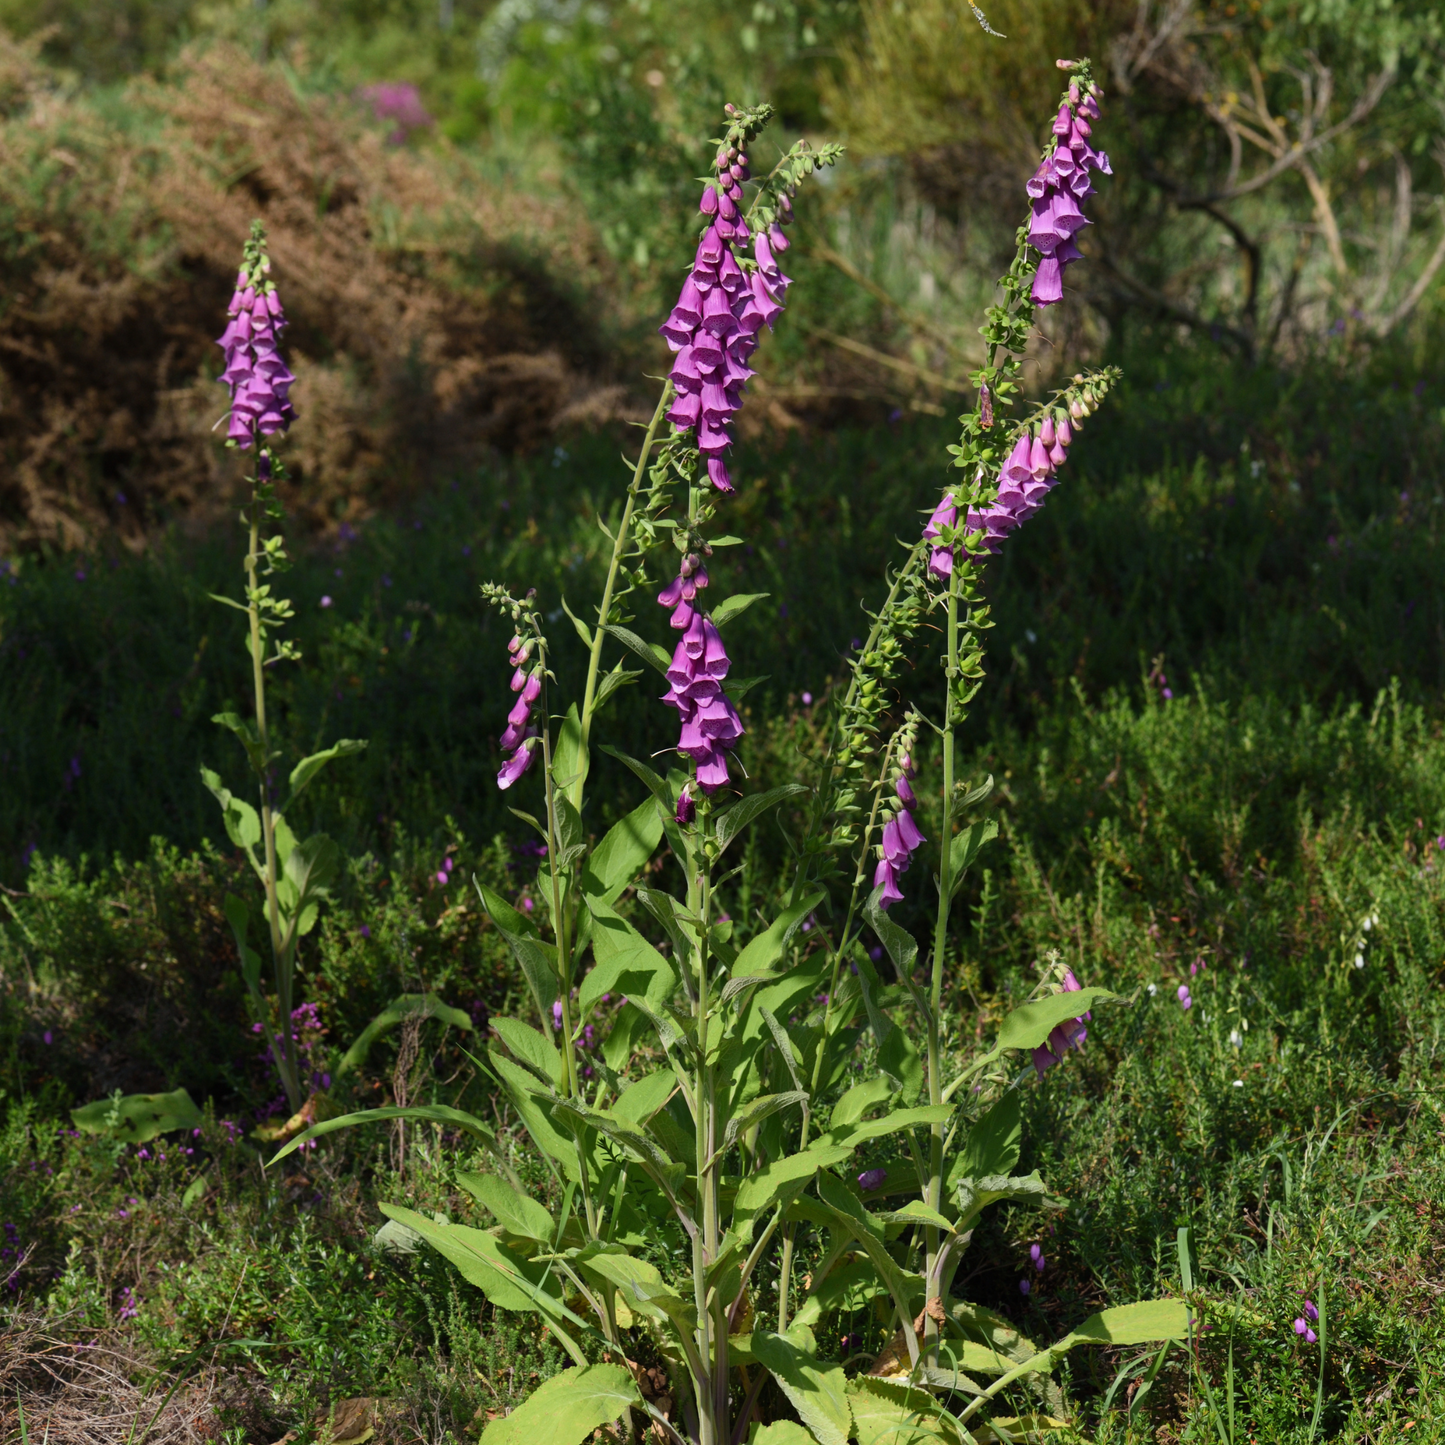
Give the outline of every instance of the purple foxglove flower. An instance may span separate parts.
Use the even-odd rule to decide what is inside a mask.
[[[900,776],[897,780],[895,786],[896,795],[904,804],[910,811],[917,807],[917,799],[906,776]]]
[[[952,493],[947,493],[937,504],[923,532],[925,538],[932,539],[940,537],[942,527],[956,527],[958,518],[958,509]],[[929,572],[938,579],[945,580],[951,576],[953,565],[953,548],[944,546],[933,548],[930,555]]]
[[[1025,188],[1032,202],[1028,241],[1041,253],[1032,288],[1032,298],[1037,305],[1052,305],[1062,298],[1063,268],[1081,255],[1071,239],[1088,221],[1077,203],[1094,191],[1088,174],[1092,169],[1107,175],[1112,173],[1107,156],[1090,145],[1090,119],[1098,116],[1098,104],[1092,95],[1076,101],[1079,91],[1073,87],[1068,101],[1061,105],[1053,123],[1054,149],[1041,163]]]
[[[1306,1299],[1302,1309],[1305,1316],[1310,1322],[1314,1323],[1318,1322],[1319,1316],[1318,1309],[1311,1300]]]
[[[1092,1014],[1087,1012],[1081,1016],[1067,1020],[1052,1030],[1044,1045],[1031,1051],[1037,1076],[1041,1079],[1049,1068],[1062,1061],[1069,1049],[1081,1049],[1087,1037],[1086,1023],[1091,1020]],[[1065,970],[1062,982],[1062,991],[1066,993],[1080,991],[1082,986],[1071,970]]]
[[[885,1183],[888,1171],[884,1168],[875,1168],[864,1171],[857,1176],[858,1184],[865,1193],[878,1189]]]
[[[873,881],[875,888],[881,887],[883,891],[879,900],[879,906],[885,910],[894,903],[902,901],[903,895],[898,889],[896,871],[886,857],[880,860],[876,868]]]
[[[692,824],[696,814],[696,804],[689,789],[685,786],[680,793],[676,806],[675,818],[678,824],[685,826]]]
[[[681,392],[666,414],[668,419],[680,429],[685,430],[695,427],[698,423],[702,414],[701,398],[698,392]]]
[[[708,457],[707,464],[709,479],[716,489],[725,493],[730,493],[734,491],[734,487],[724,462],[720,456],[714,455]]]
[[[702,214],[710,217],[717,214],[719,207],[719,199],[717,189],[709,183],[704,188],[699,205],[699,209]]]
[[[535,740],[527,740],[505,761],[497,776],[499,789],[506,790],[522,776],[531,765],[535,754],[538,750]]]

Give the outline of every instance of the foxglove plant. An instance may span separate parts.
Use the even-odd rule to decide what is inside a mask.
[[[261,987],[261,957],[249,944],[251,909],[241,898],[227,893],[224,909],[235,935],[244,981],[272,1053],[293,1119],[299,1117],[312,1088],[301,1067],[293,1028],[295,958],[300,939],[314,926],[319,905],[340,862],[339,849],[321,832],[298,842],[286,819],[296,799],[330,760],[362,751],[366,743],[347,739],[298,762],[289,775],[289,796],[282,808],[275,805],[273,773],[280,754],[274,749],[266,709],[266,670],[278,663],[300,659],[296,645],[278,634],[294,614],[290,602],[273,595],[271,580],[290,567],[283,536],[277,529],[284,517],[276,487],[287,478],[275,444],[296,417],[288,394],[295,379],[280,354],[279,337],[287,322],[272,274],[264,228],[257,220],[245,245],[224,333],[218,340],[226,362],[220,381],[229,388],[231,403],[226,446],[255,453],[249,502],[240,519],[248,534],[243,601],[215,598],[247,616],[245,644],[251,660],[254,714],[250,719],[228,711],[212,719],[238,737],[255,778],[256,806],[229,791],[217,773],[202,766],[201,779],[220,805],[227,834],[249,859],[264,892],[262,914],[272,957],[275,995],[269,999]]]
[[[349,1124],[405,1113],[461,1126],[493,1156],[499,1173],[459,1171],[455,1179],[495,1223],[483,1229],[387,1204],[381,1208],[453,1262],[499,1309],[535,1312],[574,1364],[482,1435],[486,1445],[532,1436],[548,1445],[575,1445],[620,1416],[630,1439],[644,1422],[678,1445],[742,1445],[770,1379],[802,1421],[786,1437],[823,1445],[879,1445],[902,1432],[972,1441],[966,1420],[1008,1390],[1057,1404],[1046,1373],[1076,1343],[1183,1337],[1188,1312],[1170,1301],[1106,1312],[1042,1351],[997,1316],[950,1293],[981,1210],[1001,1199],[1044,1201],[1039,1175],[1018,1176],[1020,1105],[1003,1060],[1044,1050],[1055,1061],[1084,1040],[1072,1023],[1109,995],[1050,961],[1037,994],[1005,1016],[994,1042],[943,1084],[942,996],[949,904],[992,823],[956,824],[987,792],[955,785],[953,737],[982,674],[980,578],[993,510],[1039,503],[1034,473],[1016,506],[1001,473],[1027,433],[1029,462],[1047,419],[1094,404],[1109,379],[1099,372],[992,438],[993,408],[1016,403],[1012,374],[1033,314],[1027,292],[1038,262],[1025,240],[990,321],[991,352],[980,381],[991,410],[956,453],[967,477],[890,583],[838,715],[833,756],[817,789],[795,783],[739,796],[730,770],[743,735],[725,628],[756,597],[735,596],[705,610],[717,585],[715,517],[733,483],[723,460],[754,340],[784,296],[775,231],[799,183],[839,153],[796,145],[747,200],[748,158],[771,111],[732,109],[701,207],[705,225],[695,261],[663,333],[677,355],[639,452],[620,518],[604,527],[613,555],[593,624],[567,613],[591,655],[580,705],[551,711],[552,675],[536,602],[489,584],[483,593],[511,622],[514,691],[499,785],[513,787],[537,757],[544,816],[513,810],[542,837],[545,928],[479,883],[479,896],[528,983],[539,1026],[497,1017],[487,1063],[554,1179],[552,1208],[521,1189],[491,1125],[454,1109],[372,1110],[318,1124],[282,1152]],[[607,697],[642,674],[599,661],[609,638],[661,675],[682,727],[666,772],[605,746],[647,789],[643,802],[591,844],[583,818],[594,725]],[[773,916],[752,929],[724,912],[730,849],[758,820],[813,794],[790,888]],[[914,821],[925,731],[941,734],[943,804],[931,986],[914,979],[918,945],[887,913],[926,840]],[[912,709],[884,743],[888,691],[923,620],[946,614],[948,699],[942,727]],[[862,1377],[820,1356],[815,1326],[847,1299],[880,1299],[897,1331]],[[656,596],[677,639],[669,651],[630,631],[622,598],[647,586],[647,555],[669,535],[678,558]],[[669,1372],[672,1410],[638,1388],[637,1331]],[[622,993],[626,1002],[586,1072],[577,1059],[602,1000]],[[677,897],[639,878],[664,837],[683,880]],[[796,1303],[791,1268],[800,1229],[827,1239]],[[898,968],[899,986],[883,985],[858,928],[865,916]],[[865,1029],[872,1071],[847,1088]],[[854,875],[846,907],[829,886],[849,861]],[[777,1328],[759,1318],[761,1298],[776,1292]],[[1093,95],[1086,64],[1079,66],[1079,95]]]

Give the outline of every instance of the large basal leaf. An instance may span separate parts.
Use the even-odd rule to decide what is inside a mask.
[[[462,1011],[446,1004],[434,994],[410,994],[400,996],[372,1020],[352,1044],[337,1066],[335,1074],[339,1077],[363,1064],[374,1041],[408,1019],[424,1020],[435,1018],[445,1024],[470,1032],[473,1027],[470,1017]]]
[[[880,1278],[886,1285],[900,1314],[911,1319],[912,1290],[911,1281],[917,1276],[908,1276],[887,1251],[883,1223],[866,1210],[862,1203],[837,1177],[825,1171],[818,1176],[817,1192],[823,1207],[838,1226],[851,1233],[864,1250]]]
[[[856,1429],[857,1445],[933,1445],[936,1441],[949,1445],[960,1445],[963,1439],[962,1430],[923,1387],[861,1375],[848,1383],[848,1397]]]
[[[671,1070],[661,1069],[627,1086],[613,1104],[611,1112],[620,1119],[640,1127],[664,1106],[679,1086],[676,1077]]]
[[[1029,1199],[1041,1203],[1048,1192],[1036,1170],[1028,1176],[996,1176],[979,1179],[964,1178],[955,1185],[954,1196],[960,1211],[958,1226],[960,1230],[968,1228],[972,1220],[991,1204],[1005,1200]]]
[[[630,1309],[670,1323],[686,1334],[697,1326],[695,1305],[681,1297],[663,1278],[656,1266],[615,1249],[594,1251],[585,1251],[576,1258],[584,1272],[615,1286]]]
[[[829,1121],[830,1130],[838,1134],[846,1133],[845,1126],[856,1124],[868,1112],[891,1097],[894,1088],[888,1079],[876,1077],[853,1086],[844,1093],[833,1108]]]
[[[490,1423],[479,1438],[486,1445],[581,1445],[593,1432],[617,1419],[628,1407],[642,1404],[632,1373],[619,1364],[596,1364],[565,1370],[544,1383],[515,1411]]]
[[[1006,1016],[1000,1027],[995,1046],[996,1050],[1013,1049],[1030,1050],[1042,1046],[1053,1029],[1067,1020],[1080,1016],[1101,1002],[1122,1002],[1120,996],[1105,988],[1088,987],[1077,991],[1057,993],[1021,1006]]]
[[[820,1282],[816,1280],[794,1317],[794,1324],[812,1326],[818,1323],[825,1314],[840,1310],[850,1314],[864,1308],[879,1295],[888,1293],[887,1287],[878,1277],[870,1261],[864,1257],[832,1269]]]
[[[819,1363],[810,1330],[797,1327],[787,1335],[755,1331],[750,1339],[753,1355],[772,1375],[802,1420],[821,1445],[846,1445],[852,1430],[852,1420],[842,1366]]]
[[[545,1244],[553,1242],[556,1232],[554,1221],[545,1207],[497,1176],[461,1171],[456,1174],[456,1182],[482,1204],[509,1233]]]
[[[71,1117],[77,1129],[87,1133],[105,1135],[112,1138],[138,1144],[146,1142],[164,1133],[179,1129],[199,1128],[204,1122],[202,1114],[184,1087],[165,1094],[139,1094],[97,1101],[71,1111]]]

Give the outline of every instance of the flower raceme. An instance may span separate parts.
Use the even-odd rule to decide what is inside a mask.
[[[677,748],[695,764],[698,787],[708,795],[730,781],[726,754],[742,736],[743,728],[737,710],[721,688],[731,664],[718,629],[709,617],[693,609],[667,671],[670,688],[661,701],[680,712],[681,730]],[[678,820],[683,821],[680,802]]]
[[[1076,81],[1069,88],[1067,100],[1061,104],[1053,125],[1054,142],[1026,186],[1032,205],[1027,240],[1042,256],[1032,284],[1032,301],[1041,306],[1061,301],[1063,270],[1071,262],[1082,258],[1073,238],[1088,222],[1080,203],[1094,192],[1089,171],[1113,174],[1107,155],[1089,145],[1090,121],[1100,115],[1093,88],[1083,95]]]
[[[295,378],[279,355],[279,333],[287,324],[276,288],[269,278],[270,262],[257,233],[253,231],[228,309],[229,323],[217,343],[223,349],[226,365],[220,380],[230,388],[232,403],[228,439],[245,450],[259,437],[267,437],[286,430],[296,415],[288,396]]]
[[[698,209],[709,220],[677,302],[660,331],[676,356],[669,376],[678,394],[666,416],[680,432],[694,431],[712,485],[725,493],[734,490],[723,456],[733,441],[729,429],[746,383],[754,373],[747,364],[757,345],[761,327],[771,326],[783,309],[783,298],[791,280],[780,271],[776,257],[790,245],[778,223],[753,236],[741,213],[742,182],[749,178],[747,155],[735,145],[726,145],[716,154],[715,179],[707,182]],[[734,248],[752,241],[754,267],[746,271],[740,266]],[[780,197],[779,221],[789,217],[788,198]]]
[[[526,666],[531,656],[532,643],[519,635],[514,635],[509,646],[509,661],[514,670],[510,685],[517,698],[508,716],[508,725],[500,739],[500,744],[507,757],[497,776],[498,786],[505,791],[531,767],[537,748],[538,729],[532,725],[532,716],[542,689],[542,668],[540,664],[528,672]]]

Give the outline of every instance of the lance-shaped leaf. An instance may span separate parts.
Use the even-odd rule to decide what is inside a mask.
[[[360,754],[369,744],[363,740],[342,739],[329,748],[303,759],[292,771],[289,778],[290,796],[286,804],[287,811],[300,794],[328,763],[335,759]]]
[[[606,703],[617,690],[636,681],[645,674],[641,669],[624,669],[620,660],[616,666],[603,675],[599,683],[593,706],[594,714],[600,712]]]
[[[839,1131],[830,1130],[828,1136],[831,1141],[854,1147],[861,1143],[908,1128],[921,1127],[946,1122],[953,1112],[953,1104],[921,1106],[896,1110],[878,1119],[859,1121],[845,1126]]]
[[[733,1229],[744,1243],[750,1243],[757,1218],[780,1203],[786,1204],[802,1192],[822,1168],[832,1167],[846,1160],[852,1152],[850,1147],[825,1143],[772,1162],[746,1179],[739,1185],[733,1204]]]
[[[664,1106],[679,1086],[673,1071],[664,1069],[655,1072],[631,1084],[622,1091],[610,1111],[620,1119],[640,1127]]]
[[[892,1223],[911,1223],[931,1226],[942,1230],[946,1233],[952,1233],[954,1226],[949,1219],[920,1200],[912,1200],[896,1210],[887,1212],[880,1216],[884,1221]]]
[[[869,1376],[860,1376],[848,1382],[848,1394],[856,1430],[857,1445],[946,1445],[962,1445],[963,1433],[951,1417],[923,1387]]]
[[[478,889],[485,907],[521,968],[540,1016],[545,1016],[560,992],[556,947],[531,934],[514,932],[500,910],[493,907],[494,894],[479,884]]]
[[[497,1176],[459,1170],[455,1181],[483,1205],[509,1233],[545,1244],[552,1243],[556,1235],[556,1226],[550,1214],[544,1206]]]
[[[592,1325],[569,1309],[560,1297],[561,1282],[557,1274],[544,1265],[521,1259],[490,1233],[460,1224],[440,1223],[426,1215],[402,1207],[383,1203],[379,1208],[387,1216],[419,1234],[426,1243],[451,1262],[468,1281],[480,1288],[495,1307],[518,1312],[535,1311],[555,1327],[560,1339],[579,1365],[586,1362],[563,1324],[590,1331]]]
[[[519,1021],[501,1017],[491,1019],[491,1026],[517,1062],[537,1077],[543,1085],[550,1088],[560,1086],[562,1078],[562,1056],[556,1047],[538,1031]]]
[[[559,730],[552,760],[552,775],[556,787],[579,791],[589,771],[588,749],[584,741],[576,704],[572,704]]]
[[[268,761],[253,723],[234,712],[228,711],[212,715],[212,722],[232,732],[241,743],[246,752],[252,768],[259,773],[265,770]]]
[[[627,628],[614,624],[609,624],[605,630],[637,657],[660,672],[665,676],[671,661],[671,654],[657,644],[649,643]]]
[[[619,1418],[627,1408],[643,1404],[634,1379],[624,1366],[612,1364],[594,1364],[563,1371],[537,1388],[519,1408],[489,1423],[480,1438],[484,1445],[581,1445],[593,1432]]]
[[[248,937],[250,917],[249,907],[242,899],[228,892],[224,898],[223,909],[231,926],[238,950],[244,981],[250,990],[259,993],[261,966],[261,957],[249,944]]]
[[[825,1171],[819,1174],[817,1189],[819,1199],[837,1225],[851,1233],[867,1254],[875,1269],[891,1294],[900,1316],[911,1319],[912,1292],[908,1278],[886,1250],[884,1224],[868,1212],[860,1201],[837,1177]]]
[[[651,857],[662,838],[662,823],[655,801],[648,800],[616,822],[592,851],[583,873],[582,882],[584,893],[601,898],[604,903],[613,903]]]
[[[740,1134],[771,1115],[793,1106],[806,1106],[810,1095],[805,1091],[795,1090],[788,1092],[757,1097],[743,1107],[727,1122],[723,1147],[724,1151],[732,1148]]]
[[[654,1265],[625,1253],[615,1247],[605,1250],[589,1248],[578,1255],[576,1261],[584,1273],[617,1286],[630,1308],[657,1319],[669,1321],[685,1332],[695,1330],[697,1323],[695,1307],[680,1296],[665,1280]]]
[[[262,841],[260,817],[256,809],[248,803],[235,797],[222,783],[218,774],[202,766],[200,772],[204,784],[217,800],[223,812],[223,822],[228,836],[233,844],[249,851]],[[253,856],[251,862],[256,866],[256,861]]]
[[[948,1168],[945,1184],[946,1190],[951,1194],[959,1181],[965,1178],[981,1179],[989,1176],[1008,1175],[1017,1165],[1021,1150],[1021,1098],[1018,1090],[1010,1089],[1004,1093],[986,1113],[972,1125],[962,1148],[955,1154]]]
[[[787,799],[805,796],[811,791],[801,784],[785,784],[755,795],[748,796],[725,809],[717,818],[716,835],[720,853],[752,822]]]
[[[182,1088],[165,1094],[139,1094],[101,1100],[70,1111],[77,1130],[138,1144],[145,1143],[161,1134],[179,1129],[195,1129],[204,1123],[203,1116],[186,1089]]]
[[[596,1130],[623,1149],[626,1154],[640,1164],[669,1197],[675,1199],[686,1177],[686,1167],[673,1161],[653,1137],[637,1126],[605,1110],[592,1109],[571,1099],[558,1099],[553,1104],[554,1113]]]
[[[480,1142],[499,1159],[500,1166],[515,1180],[510,1166],[501,1155],[495,1133],[490,1126],[465,1111],[442,1105],[417,1105],[413,1106],[388,1106],[354,1112],[321,1121],[287,1142],[269,1162],[273,1165],[308,1142],[344,1128],[396,1119],[406,1119],[437,1123],[462,1129]]]
[[[720,627],[741,614],[756,602],[764,599],[771,594],[765,593],[756,594],[735,594],[723,600],[711,613],[711,619],[716,626]]]
[[[753,1357],[768,1370],[820,1445],[846,1445],[853,1428],[842,1366],[822,1364],[816,1358],[816,1348],[810,1329],[796,1327],[786,1335],[754,1330],[750,1343]]]
[[[556,1103],[526,1070],[494,1050],[488,1049],[488,1058],[502,1084],[514,1109],[539,1150],[557,1164],[570,1183],[581,1184],[576,1141],[557,1126],[553,1112]]]
[[[473,1027],[471,1019],[465,1012],[447,1005],[434,994],[406,994],[394,1000],[370,1022],[343,1056],[336,1069],[338,1078],[363,1064],[374,1041],[408,1019],[424,1020],[435,1018],[447,1025],[470,1032]]]
[[[1190,1335],[1189,1307],[1184,1299],[1156,1299],[1104,1310],[1088,1317],[1079,1327],[1049,1348],[1048,1353],[1057,1356],[1079,1344],[1100,1343],[1131,1345],[1188,1339]]]
[[[998,825],[995,819],[984,819],[976,821],[953,837],[950,849],[950,864],[951,896],[956,895],[980,849],[984,844],[998,835]]]
[[[740,953],[731,971],[735,979],[769,971],[782,955],[793,935],[813,910],[824,900],[824,890],[816,890],[783,911],[762,934],[755,936]]]
[[[997,1176],[978,1179],[964,1178],[955,1185],[954,1193],[960,1212],[957,1228],[961,1230],[969,1228],[972,1220],[988,1206],[1002,1200],[1031,1199],[1042,1202],[1047,1196],[1046,1187],[1036,1171],[1027,1176]]]
[[[837,1134],[846,1132],[845,1127],[855,1124],[870,1110],[891,1097],[893,1086],[887,1079],[876,1077],[854,1085],[845,1092],[834,1107],[829,1120],[830,1130]]]
[[[592,918],[592,937],[595,965],[583,979],[579,992],[579,1004],[585,1015],[605,993],[625,991],[629,997],[643,996],[655,1012],[663,1009],[676,991],[677,977],[673,967],[636,928],[616,913],[602,898],[588,895],[585,900]]]
[[[531,939],[540,939],[536,925],[529,916],[519,911],[488,886],[474,877],[474,885],[484,909],[500,930]]]
[[[1080,1016],[1101,1002],[1123,1002],[1120,996],[1103,987],[1087,987],[1077,991],[1056,993],[1021,1006],[1008,1014],[1001,1024],[994,1049],[995,1053],[1008,1049],[1030,1050],[1042,1046],[1053,1029],[1067,1020]]]
[[[289,918],[286,941],[309,932],[315,920],[318,900],[325,895],[341,864],[341,850],[328,835],[317,833],[295,845],[285,859],[284,868],[277,885],[277,895],[283,914]]]

